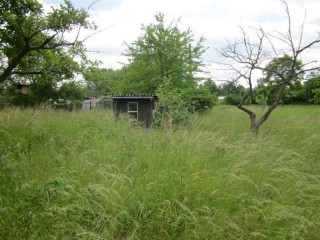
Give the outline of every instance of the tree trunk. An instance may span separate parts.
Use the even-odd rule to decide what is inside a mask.
[[[17,67],[20,62],[22,58],[30,52],[30,48],[28,46],[24,46],[24,48],[10,61],[8,65],[4,70],[2,74],[0,76],[0,83],[4,82],[11,74],[13,70]]]
[[[258,132],[260,125],[259,125],[255,123],[251,123],[250,129],[252,134],[254,135],[252,136],[257,136],[258,134]]]

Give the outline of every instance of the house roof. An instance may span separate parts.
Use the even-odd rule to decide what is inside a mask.
[[[148,99],[152,100],[153,99],[157,99],[157,96],[151,95],[109,95],[111,96],[106,96],[106,98],[113,99]]]

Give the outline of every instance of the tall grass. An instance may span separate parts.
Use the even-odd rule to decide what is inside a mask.
[[[185,126],[166,131],[154,129],[146,131],[125,121],[115,121],[111,112],[58,112],[46,110],[23,110],[13,109],[2,111],[0,117],[0,239],[320,239],[320,178],[319,174],[320,136],[320,107],[279,107],[261,128],[259,136],[255,138],[250,135],[248,117],[233,107],[219,106],[210,113],[195,117]]]

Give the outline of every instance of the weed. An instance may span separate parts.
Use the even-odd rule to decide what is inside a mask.
[[[194,116],[188,124],[165,131],[158,129],[146,131],[123,120],[115,120],[112,113],[107,111],[75,112],[52,111],[44,109],[35,110],[4,109],[0,116],[0,239],[213,239],[318,239],[320,235],[320,207],[319,145],[320,109],[315,106],[289,106],[277,108],[260,130],[260,135],[255,138],[250,135],[248,121],[245,115],[233,107],[218,106],[210,113]]]

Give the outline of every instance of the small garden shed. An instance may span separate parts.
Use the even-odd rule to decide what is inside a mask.
[[[114,95],[106,97],[113,100],[113,110],[117,118],[122,112],[126,114],[133,120],[142,122],[144,127],[149,127],[153,121],[153,112],[156,106],[157,97],[149,95]]]

